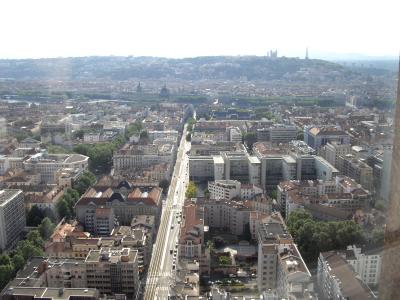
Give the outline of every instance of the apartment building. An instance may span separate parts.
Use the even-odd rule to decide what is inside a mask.
[[[339,156],[345,156],[351,153],[351,145],[349,144],[339,144],[335,141],[331,141],[333,142],[329,142],[320,149],[320,155],[326,159],[329,163],[337,168],[338,168],[338,161],[337,161]]]
[[[260,293],[268,291],[273,293],[280,299],[304,299],[306,294],[313,292],[313,285],[311,275],[295,244],[291,236],[287,231],[286,225],[279,213],[275,213],[264,218],[258,220],[257,232],[258,248],[257,285]]]
[[[28,262],[27,266],[18,272],[16,278],[10,282],[6,289],[18,287],[39,287],[58,288],[61,290],[73,288],[78,289],[82,288],[89,289],[96,289],[102,294],[108,295],[115,294],[124,294],[129,299],[133,299],[138,287],[138,282],[137,251],[127,248],[118,249],[102,248],[99,250],[91,250],[86,257],[81,259],[73,258],[53,259],[55,258],[34,258]]]
[[[256,185],[252,184],[241,184],[241,182],[237,180],[218,180],[214,181],[208,181],[208,189],[210,193],[210,199],[219,199],[230,200],[234,198],[245,199],[251,199],[255,196],[263,193],[262,189]]]
[[[133,250],[129,248],[116,249],[102,248],[99,250],[91,250],[85,260],[86,269],[87,287],[97,289],[104,294],[110,294],[114,293],[119,294],[125,294],[130,299],[132,299],[139,287],[138,268],[138,255],[137,250]]]
[[[179,132],[176,130],[167,130],[159,131],[155,130],[152,130],[148,131],[148,137],[151,142],[155,141],[154,140],[166,138],[171,138],[175,140],[177,140],[179,135]]]
[[[23,162],[23,166],[25,170],[30,170],[41,174],[42,182],[48,184],[55,183],[56,179],[56,172],[61,169],[65,168],[69,168],[81,170],[87,170],[89,157],[83,155],[77,154],[48,154],[41,152],[43,153],[38,153],[31,156]]]
[[[26,223],[24,200],[23,192],[20,190],[4,189],[0,191],[0,249],[2,250],[11,249],[16,246],[17,242],[20,240],[22,231],[23,231]]]
[[[15,157],[4,155],[0,155],[0,175],[4,175],[8,170],[21,170],[25,167],[23,166],[24,158],[22,157]]]
[[[116,223],[114,212],[113,208],[100,206],[101,207],[96,207],[86,213],[85,220],[85,229],[89,232],[97,236],[108,236],[113,230]]]
[[[370,290],[367,285],[360,280],[358,275],[349,263],[339,254],[334,251],[320,253],[318,260],[317,279],[318,288],[322,297],[325,299],[338,299],[342,300],[351,299],[377,299]]]
[[[78,259],[69,258],[67,259],[48,259],[46,262],[47,265],[46,270],[46,281],[48,287],[67,288],[87,288],[86,267],[84,262],[84,258]]]
[[[363,282],[369,286],[374,286],[378,285],[381,271],[382,253],[383,252],[381,248],[375,249],[364,249],[355,245],[347,246],[347,250],[344,252],[346,261],[350,264]]]
[[[352,178],[366,189],[372,192],[373,188],[373,169],[367,164],[363,161],[354,157],[353,155],[349,154],[344,156],[338,156],[337,161],[338,168],[342,174],[351,178]]]
[[[336,183],[333,181],[314,181],[310,180],[300,181],[293,180],[289,181],[284,181],[280,182],[277,186],[277,202],[279,209],[281,213],[284,217],[288,216],[287,211],[287,206],[288,198],[293,194],[298,194],[306,196],[311,196],[315,197],[329,193],[336,193]]]
[[[354,213],[358,209],[364,208],[368,205],[371,195],[368,191],[364,189],[352,179],[347,177],[336,177],[335,181],[284,181],[279,184],[277,190],[277,201],[281,211],[287,218],[292,211],[301,208],[311,208],[312,212],[316,210],[316,206],[324,206],[326,210],[332,209],[333,217],[336,213],[337,209]],[[324,212],[329,216],[328,211]],[[336,208],[335,210],[331,208]]]
[[[210,198],[213,199],[219,199],[230,200],[236,197],[240,197],[241,185],[240,181],[236,180],[218,180],[214,181],[209,181],[208,184],[208,189],[210,193]]]
[[[222,229],[228,231],[233,234],[238,235],[242,235],[249,224],[249,219],[250,213],[253,209],[251,205],[250,201],[233,200],[213,199],[205,200],[203,204],[204,208],[204,225],[208,226],[211,228]]]
[[[101,245],[101,238],[95,238],[90,236],[90,233],[84,232],[80,226],[76,222],[70,223],[64,222],[60,222],[56,227],[53,233],[47,242],[46,240],[44,249],[47,256],[51,258],[85,258],[91,250],[98,250]]]
[[[151,245],[152,239],[151,235],[146,229],[140,228],[133,228],[130,226],[117,226],[113,231],[111,235],[118,245],[123,248],[129,248],[138,251],[138,268],[139,272],[144,272],[147,266],[150,264],[152,244]]]

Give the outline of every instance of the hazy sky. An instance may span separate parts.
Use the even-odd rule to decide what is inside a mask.
[[[205,55],[263,55],[270,49],[278,49],[280,55],[295,56],[304,56],[305,48],[309,46],[310,56],[317,56],[323,53],[361,53],[367,55],[398,55],[400,48],[400,0],[328,0],[277,0],[273,1],[267,0],[159,0],[128,1],[72,0],[0,0],[0,58],[51,57],[65,56],[116,55],[183,57]]]

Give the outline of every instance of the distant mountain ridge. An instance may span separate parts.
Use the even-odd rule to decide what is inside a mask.
[[[322,60],[291,58],[273,58],[258,56],[216,56],[175,59],[152,57],[128,57],[112,56],[98,57],[91,57],[58,58],[36,59],[6,60],[0,60],[0,78],[15,80],[87,80],[101,79],[110,80],[149,79],[164,79],[173,78],[187,80],[201,80],[205,79],[214,80],[257,80],[268,81],[279,80],[302,81],[306,75],[316,78],[320,76],[337,81],[347,81],[359,76],[359,74],[339,64]]]

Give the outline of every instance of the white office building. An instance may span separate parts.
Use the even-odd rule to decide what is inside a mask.
[[[0,249],[2,250],[9,249],[13,248],[20,239],[23,230],[26,224],[25,213],[24,199],[23,194],[21,190],[5,189],[0,191]]]
[[[382,254],[382,249],[365,250],[354,245],[352,245],[347,247],[346,256],[346,261],[354,268],[355,272],[359,274],[360,278],[365,284],[376,286],[379,282],[381,268]]]

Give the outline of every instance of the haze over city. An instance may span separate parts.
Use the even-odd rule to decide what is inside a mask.
[[[363,300],[399,300],[400,240],[400,127],[399,0],[366,1],[280,0],[200,0],[131,1],[56,0],[0,1],[0,300],[319,300],[330,299]]]
[[[400,2],[395,0],[373,1],[292,1],[288,0],[280,1],[226,1],[185,1],[181,0],[159,1],[72,1],[62,0],[14,1],[6,0],[0,2],[0,10],[2,14],[0,21],[0,32],[2,39],[0,58],[29,58],[110,55],[158,56],[179,58],[184,57],[226,55],[265,55],[269,49],[278,49],[281,56],[293,56],[304,57],[306,46],[310,49],[310,56],[316,58],[364,57],[358,55],[385,57],[397,57],[400,46],[396,33],[399,27],[398,13],[400,9]]]

